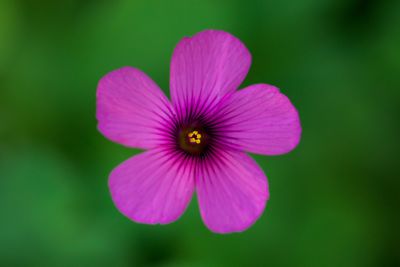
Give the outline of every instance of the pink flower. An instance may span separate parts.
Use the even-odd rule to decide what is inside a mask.
[[[251,56],[248,50],[237,38],[226,32],[214,30],[207,30],[190,37],[183,38],[174,50],[171,63],[170,78],[171,102],[145,73],[131,67],[124,67],[109,73],[100,80],[97,91],[97,118],[99,131],[110,140],[129,147],[142,148],[146,151],[127,160],[113,170],[109,178],[109,186],[114,203],[121,213],[135,222],[150,224],[166,224],[177,220],[183,213],[196,189],[202,219],[211,231],[219,233],[240,232],[251,226],[262,214],[269,196],[267,180],[262,170],[246,152],[268,155],[276,155],[289,152],[299,143],[301,128],[298,113],[287,97],[275,87],[267,84],[256,84],[237,91],[248,71],[251,63]]]

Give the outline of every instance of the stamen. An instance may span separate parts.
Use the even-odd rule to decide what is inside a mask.
[[[189,141],[190,143],[194,143],[199,144],[201,143],[201,139],[202,135],[196,130],[194,131],[193,131],[189,133],[188,132]]]

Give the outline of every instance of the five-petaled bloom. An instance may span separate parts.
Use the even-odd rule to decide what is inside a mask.
[[[237,91],[248,71],[251,63],[251,55],[245,46],[231,34],[216,30],[207,30],[190,37],[183,38],[173,52],[170,69],[170,84],[171,102],[146,74],[132,67],[124,67],[109,73],[100,80],[97,91],[97,118],[99,131],[110,140],[126,146],[147,150],[122,163],[111,172],[109,179],[109,187],[113,201],[120,212],[135,222],[150,224],[166,224],[177,220],[182,214],[196,191],[203,221],[211,231],[219,233],[240,232],[251,226],[262,214],[269,196],[267,180],[262,170],[246,152],[268,155],[276,155],[289,152],[299,143],[301,128],[298,113],[287,97],[275,87],[267,84],[257,84]]]

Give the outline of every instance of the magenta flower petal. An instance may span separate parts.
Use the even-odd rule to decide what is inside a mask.
[[[280,93],[279,89],[273,86],[264,84],[257,84],[238,91],[227,97],[215,108],[216,112],[212,115],[213,123],[216,127],[217,135],[222,136],[221,141],[223,145],[232,147],[254,153],[269,155],[276,155],[286,153],[296,147],[299,142],[301,134],[301,129],[299,117],[297,110],[286,96]]]
[[[157,150],[155,149],[144,152],[129,159],[121,164],[112,171],[109,181],[109,186],[113,200],[117,208],[126,216],[132,220],[140,223],[155,224],[166,224],[177,220],[184,211],[191,199],[194,188],[194,176],[193,159],[183,157],[178,153],[174,153],[164,150]]]
[[[269,196],[268,186],[266,177],[263,172],[253,159],[242,152],[225,150],[219,150],[214,156],[203,162],[197,167],[198,171],[196,179],[196,187],[201,214],[203,220],[209,229],[218,233],[227,233],[244,231],[256,221],[262,213],[264,209]]]
[[[168,123],[172,117],[172,110],[169,101],[157,85],[145,74],[140,70],[130,67],[124,67],[117,70],[110,72],[101,79],[98,85],[97,96],[97,112],[98,128],[101,133],[112,141],[131,147],[142,148],[151,148],[164,141],[163,134],[165,130],[170,128]]]
[[[174,51],[171,63],[170,86],[172,102],[180,116],[183,117],[188,115],[195,116],[204,112],[211,106],[217,103],[220,98],[227,93],[236,90],[242,82],[247,74],[251,63],[251,55],[245,46],[236,38],[230,34],[222,31],[212,30],[207,30],[190,37],[183,38],[176,47]]]

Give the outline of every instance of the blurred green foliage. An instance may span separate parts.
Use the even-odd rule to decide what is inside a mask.
[[[383,0],[219,1],[208,0],[134,1],[68,1],[0,0],[0,266],[315,266],[400,266],[399,228],[400,179],[399,171],[400,29],[400,2]],[[98,80],[107,72],[125,65],[137,67],[149,74],[168,94],[169,62],[174,46],[184,36],[209,28],[228,30],[245,43],[253,55],[253,64],[244,85],[263,82],[276,85],[288,96],[299,110],[302,119],[303,133],[301,144],[290,154],[277,157],[254,156],[269,177],[271,197],[264,214],[254,226],[244,233],[228,235],[214,235],[202,225],[195,198],[181,220],[167,226],[149,226],[132,223],[115,209],[109,196],[107,185],[108,174],[118,164],[139,151],[125,148],[107,140],[96,130],[95,109],[95,93]]]

